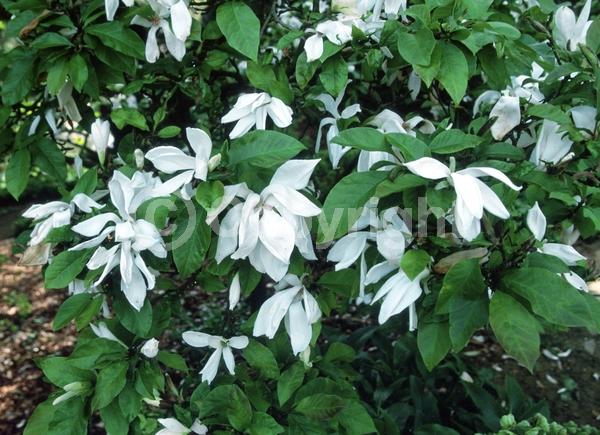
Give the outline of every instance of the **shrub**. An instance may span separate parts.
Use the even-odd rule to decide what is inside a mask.
[[[215,432],[278,433],[395,433],[406,429],[420,433],[456,433],[445,424],[464,430],[495,430],[503,409],[483,414],[484,428],[433,412],[437,400],[427,391],[427,373],[465,348],[474,332],[489,327],[506,352],[532,371],[539,355],[540,333],[547,327],[580,327],[599,331],[600,304],[586,292],[587,264],[572,244],[597,236],[600,225],[599,152],[597,110],[600,88],[600,19],[591,20],[592,0],[573,8],[552,1],[447,0],[265,1],[174,2],[1,0],[6,20],[2,31],[0,149],[7,157],[5,185],[16,200],[31,186],[54,192],[48,202],[31,206],[22,215],[33,223],[18,239],[28,264],[44,264],[45,287],[70,291],[53,321],[54,330],[75,323],[78,342],[70,356],[49,356],[38,363],[56,391],[32,413],[25,434],[83,433],[98,415],[110,434]],[[487,399],[486,392],[462,385],[468,396]],[[395,383],[394,376],[404,363],[412,370]],[[459,370],[443,382],[456,383]]]

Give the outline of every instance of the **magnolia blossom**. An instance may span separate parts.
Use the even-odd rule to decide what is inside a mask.
[[[187,5],[184,0],[180,0],[173,2],[169,0],[147,0],[155,14],[151,21],[137,15],[132,19],[131,24],[140,25],[149,28],[145,50],[146,60],[151,63],[156,62],[160,53],[157,41],[156,35],[159,29],[162,29],[168,51],[180,62],[186,53],[185,42],[191,31],[192,18]],[[171,24],[169,24],[168,18],[170,18]]]
[[[573,143],[565,131],[561,131],[561,126],[557,123],[553,121],[545,119],[538,134],[538,139],[530,157],[531,162],[542,168],[547,164],[552,164],[556,165],[573,157],[570,152]],[[596,127],[596,108],[589,106],[578,106],[571,109],[571,113],[575,126],[580,129],[586,138],[590,138],[590,133],[594,134]]]
[[[73,397],[79,396],[84,394],[90,389],[91,385],[89,382],[83,382],[78,381],[67,384],[63,387],[64,393],[53,400],[52,405],[56,405],[69,399]]]
[[[368,241],[375,242],[385,258],[389,258],[392,262],[400,259],[404,251],[405,243],[405,235],[409,235],[410,231],[399,215],[397,207],[386,209],[379,218],[369,207],[365,207],[361,216],[354,225],[351,232],[338,240],[328,253],[327,260],[337,263],[335,267],[336,271],[348,268],[360,258],[360,267],[359,296],[356,303],[370,302],[371,298],[365,294],[367,268],[365,254],[369,246]]]
[[[183,341],[192,347],[209,347],[215,349],[201,371],[203,383],[205,380],[209,384],[213,381],[217,373],[221,357],[222,357],[228,370],[231,375],[235,375],[235,363],[232,348],[237,349],[244,349],[249,343],[247,336],[237,336],[227,339],[221,336],[215,336],[200,332],[191,331],[187,331],[182,334]]]
[[[219,264],[227,255],[234,259],[247,258],[257,271],[268,274],[273,280],[278,281],[285,275],[289,267],[290,257],[295,245],[304,257],[310,260],[316,260],[306,219],[320,214],[320,209],[297,190],[305,189],[319,159],[314,160],[290,160],[278,168],[273,176],[269,185],[259,194],[250,191],[244,183],[226,188],[225,195],[218,208],[208,215],[208,224],[237,197],[244,200],[233,206],[225,216],[219,228],[219,235],[215,259]]]
[[[99,322],[98,325],[90,324],[90,327],[94,333],[97,337],[112,341],[118,343],[127,349],[127,345],[126,345],[112,333],[108,327],[105,322]]]
[[[240,299],[241,291],[241,286],[239,272],[235,274],[235,275],[230,285],[229,292],[229,309],[232,310],[236,307]]]
[[[186,200],[190,198],[191,187],[190,182],[194,179],[205,181],[208,176],[210,156],[212,148],[212,142],[207,133],[200,129],[194,128],[186,128],[186,134],[187,140],[195,154],[195,157],[189,156],[181,150],[173,146],[162,146],[156,147],[147,152],[145,157],[152,162],[157,169],[167,174],[180,173],[163,184],[164,190],[174,191],[183,186],[182,194]]]
[[[142,251],[148,250],[154,255],[160,258],[165,258],[167,254],[164,243],[156,227],[145,219],[136,219],[135,214],[138,207],[147,200],[162,195],[160,180],[147,173],[137,172],[130,179],[117,170],[108,185],[112,203],[118,211],[118,215],[112,212],[103,213],[81,222],[73,227],[73,231],[91,239],[71,248],[72,251],[87,249],[98,246],[107,239],[109,235],[113,235],[115,244],[108,249],[99,246],[87,264],[88,269],[95,270],[104,267],[103,272],[93,285],[99,285],[114,268],[119,264],[121,275],[121,289],[131,305],[139,311],[143,305],[147,290],[155,287],[155,276],[147,267],[141,255]],[[110,223],[114,224],[106,227]]]
[[[279,327],[281,321],[285,319],[285,327],[290,339],[293,351],[296,355],[306,350],[310,344],[312,337],[312,325],[320,319],[321,313],[317,301],[308,291],[297,276],[288,273],[275,287],[276,293],[264,302],[260,308],[254,324],[253,335],[256,337],[264,335],[272,340]]]
[[[544,243],[538,251],[544,254],[554,256],[560,259],[569,266],[575,266],[580,261],[585,261],[586,258],[577,252],[572,246],[558,243],[549,243],[544,241]],[[535,239],[542,242],[546,232],[547,224],[546,218],[539,206],[537,201],[532,208],[528,211],[527,218],[527,223],[528,227],[533,234]]]
[[[386,15],[393,16],[397,15],[401,10],[404,11],[407,5],[407,0],[332,0],[332,8],[334,11],[343,13],[352,16],[363,16],[370,12],[374,18],[379,18],[383,10]]]
[[[147,340],[141,348],[140,351],[142,354],[148,358],[153,358],[157,356],[159,349],[159,341],[154,338],[150,338],[152,339]]]
[[[73,89],[73,85],[71,81],[67,81],[60,90],[57,95],[57,99],[59,104],[59,109],[70,119],[75,122],[80,122],[82,118],[72,94]]]
[[[103,165],[105,160],[106,148],[114,148],[114,138],[110,130],[110,122],[106,120],[97,119],[91,126],[91,134],[88,140],[91,139],[94,148],[98,155],[99,162]]]
[[[105,0],[105,8],[106,16],[108,21],[113,21],[114,17],[119,5],[119,0]],[[121,0],[123,4],[127,7],[130,7],[134,5],[134,0]]]
[[[193,423],[193,425],[189,428],[174,418],[166,418],[162,419],[158,419],[158,421],[164,429],[159,430],[155,435],[186,435],[190,433],[194,433],[199,435],[203,435],[208,433],[208,428],[197,419]]]
[[[99,209],[104,207],[88,196],[82,193],[75,195],[70,202],[54,201],[44,204],[37,204],[30,207],[23,213],[23,217],[37,221],[28,241],[29,246],[37,245],[43,242],[52,229],[71,224],[71,219],[77,208],[86,213],[90,213],[94,209]]]
[[[502,219],[506,219],[511,215],[494,191],[478,179],[481,177],[490,176],[502,182],[512,189],[517,191],[522,188],[513,184],[507,176],[497,169],[485,167],[472,167],[457,171],[451,171],[447,166],[432,158],[424,157],[415,161],[404,164],[411,172],[424,178],[436,180],[446,178],[454,187],[456,194],[456,199],[454,207],[454,217],[458,232],[467,242],[472,240],[481,232],[480,223],[484,209]]]
[[[401,133],[416,137],[416,129],[425,134],[430,134],[435,132],[435,127],[431,122],[419,116],[412,117],[406,121],[398,114],[388,109],[385,109],[374,117],[369,123],[383,133]],[[390,164],[399,164],[398,159],[390,153],[383,151],[369,151],[361,150],[356,168],[360,172],[369,170],[375,163],[382,162],[390,162]]]
[[[346,84],[336,99],[327,94],[321,94],[315,98],[324,104],[326,111],[332,116],[323,118],[320,122],[318,129],[315,150],[317,152],[321,146],[322,128],[329,126],[326,135],[326,139],[328,150],[329,158],[334,169],[338,167],[339,162],[343,155],[351,149],[351,147],[346,147],[332,142],[332,139],[340,133],[337,124],[338,120],[351,118],[361,111],[359,104],[354,104],[345,108],[340,115],[339,106],[345,95]]]
[[[306,53],[308,63],[320,59],[324,50],[324,43],[323,38],[325,38],[335,45],[343,45],[352,39],[352,26],[364,29],[366,24],[358,17],[349,15],[339,14],[336,20],[328,20],[317,24],[316,29],[307,29],[307,33],[315,33],[305,41],[304,49]]]
[[[267,115],[271,118],[277,127],[282,128],[288,127],[292,122],[292,118],[293,110],[280,99],[263,92],[264,93],[256,93],[242,94],[237,100],[233,108],[225,115],[221,119],[221,123],[227,123],[236,122],[235,126],[228,136],[232,139],[238,138],[249,132],[255,125],[257,130],[265,130]]]
[[[577,19],[572,9],[566,6],[559,7],[554,16],[554,39],[559,46],[570,51],[578,51],[578,44],[585,44],[588,31],[593,21],[589,20],[591,8],[591,0],[587,0],[582,9]]]
[[[517,126],[521,123],[520,97],[524,99],[531,104],[539,104],[543,102],[545,97],[539,89],[539,82],[545,80],[546,75],[544,70],[535,62],[532,65],[532,71],[531,76],[523,75],[516,76],[511,77],[511,85],[501,92],[491,90],[483,92],[475,101],[473,109],[473,115],[477,114],[483,104],[495,104],[490,113],[489,118],[495,120],[491,127],[492,136],[497,140],[501,140]]]

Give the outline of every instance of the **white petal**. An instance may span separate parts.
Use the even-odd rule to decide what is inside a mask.
[[[447,166],[436,160],[432,158],[427,157],[423,157],[415,161],[409,162],[404,165],[413,173],[424,178],[431,179],[439,179],[448,177],[450,175],[450,171]]]
[[[507,219],[511,216],[509,212],[494,191],[478,179],[474,179],[476,183],[479,187],[483,203],[484,209],[496,216],[502,219]]]
[[[182,338],[185,343],[191,346],[200,348],[207,347],[218,348],[221,341],[221,337],[208,334],[200,332],[192,331],[186,331],[182,333]]]
[[[233,207],[230,210],[226,215],[218,229],[218,240],[215,258],[218,264],[226,257],[234,253],[238,243],[238,234],[243,206],[243,204],[238,204]]]
[[[451,175],[456,193],[458,198],[462,199],[462,204],[466,206],[470,214],[479,219],[481,219],[483,215],[483,201],[481,192],[475,178],[471,176],[454,173]]]
[[[172,431],[184,434],[188,432],[190,430],[189,429],[177,420],[174,418],[166,418],[164,419],[158,419],[158,422],[164,427]]]
[[[293,112],[291,108],[278,98],[272,97],[271,101],[266,108],[267,112],[269,116],[274,122],[277,127],[282,128],[288,127],[292,122],[292,118]]]
[[[239,232],[239,245],[237,250],[232,256],[233,259],[241,259],[246,258],[255,247],[259,238],[259,222],[260,212],[256,208],[260,200],[259,196],[253,193],[248,196],[243,206],[240,219]]]
[[[377,248],[380,254],[390,262],[399,261],[404,253],[406,240],[402,232],[395,228],[389,227],[384,230],[377,232]]]
[[[539,251],[545,254],[554,256],[560,259],[569,266],[576,266],[579,261],[585,261],[587,257],[585,257],[580,254],[572,247],[568,245],[561,244],[555,243],[545,243]]]
[[[323,53],[323,41],[322,36],[318,34],[314,34],[305,41],[304,49],[306,53],[307,57],[307,62],[311,62],[319,59]]]
[[[454,210],[455,225],[456,224],[458,233],[467,241],[473,241],[481,231],[480,224],[480,220],[471,214],[468,210],[462,198],[458,197],[457,198]]]
[[[75,251],[87,249],[100,245],[108,236],[110,234],[115,230],[115,226],[109,226],[102,231],[99,235],[93,238],[74,246],[69,249],[69,251]]]
[[[350,106],[349,106],[342,111],[341,116],[342,119],[348,119],[354,116],[359,112],[361,112],[361,109],[359,104],[354,104]]]
[[[375,265],[367,272],[364,280],[364,284],[368,285],[379,282],[382,278],[386,276],[393,271],[398,269],[398,265],[387,261],[383,262]]]
[[[485,176],[490,176],[502,182],[508,186],[512,189],[517,191],[521,190],[522,186],[516,186],[505,174],[498,170],[494,168],[484,167],[471,167],[459,171],[456,173],[463,175],[469,175],[477,178]]]
[[[274,255],[261,243],[260,243],[249,257],[250,262],[256,269],[262,273],[266,273],[272,280],[276,282],[282,279],[287,272],[289,267],[289,262],[282,261]],[[261,262],[259,263],[261,268],[257,267],[257,261]]]
[[[174,35],[169,26],[168,22],[162,20],[161,25],[165,39],[165,41],[169,52],[176,60],[181,61],[185,54],[186,50],[185,46],[185,42],[179,39]]]
[[[290,338],[293,353],[296,355],[302,352],[309,346],[312,335],[312,329],[301,302],[300,300],[291,304],[287,314],[285,317],[285,326]]]
[[[119,2],[119,0],[105,0],[105,7],[106,17],[108,21],[113,21],[114,17],[115,14],[118,8]]]
[[[491,131],[493,138],[499,141],[503,139],[507,134],[520,124],[521,118],[520,106],[518,97],[506,96],[502,96],[494,106],[490,113],[490,118],[497,118],[491,127]]]
[[[293,287],[286,290],[280,291],[276,293],[264,302],[260,308],[254,324],[253,333],[254,337],[265,335],[269,338],[273,338],[280,324],[297,294],[301,289],[301,287]]]
[[[229,310],[233,310],[239,301],[241,292],[241,287],[240,282],[239,271],[234,277],[229,288]]]
[[[202,382],[206,381],[209,385],[214,379],[218,371],[218,368],[222,353],[222,349],[220,347],[215,350],[209,358],[204,367],[201,371],[202,377]]]
[[[262,195],[265,200],[265,203],[270,204],[277,208],[281,205],[289,212],[297,216],[308,217],[316,216],[321,213],[321,209],[303,195],[295,190],[286,186],[278,184],[272,184],[263,191]],[[275,198],[276,202],[275,202],[268,198],[270,194]]]
[[[183,0],[180,0],[170,7],[171,21],[172,25],[174,34],[179,40],[184,41],[187,39],[190,34],[192,22],[192,18],[190,13],[186,4]]]
[[[338,271],[347,268],[356,262],[359,257],[364,251],[369,234],[368,232],[355,232],[347,235],[338,240],[328,252],[327,261],[336,262],[335,270]]]
[[[230,338],[229,337],[228,343],[230,347],[237,349],[243,349],[247,347],[249,343],[248,337],[244,336],[235,336]]]
[[[533,207],[528,211],[527,218],[527,223],[528,227],[533,234],[536,240],[541,241],[545,235],[547,223],[546,218],[539,206],[538,202],[536,201]]]
[[[186,128],[186,136],[189,143],[195,154],[197,159],[208,161],[210,158],[212,147],[212,142],[210,138],[206,132],[201,129],[195,128]]]
[[[249,114],[238,121],[230,133],[229,136],[230,139],[235,139],[241,137],[249,131],[250,131],[252,127],[256,124],[256,118],[253,114]]]
[[[195,169],[195,159],[192,157],[186,154],[181,150],[172,146],[160,146],[152,149],[146,153],[145,157],[152,162],[155,167],[160,171],[169,174],[182,170],[191,170]]]
[[[116,223],[121,222],[119,218],[116,214],[112,213],[104,213],[99,215],[98,215],[81,222],[78,224],[72,227],[73,231],[86,237],[90,237],[98,235],[102,230],[108,222],[112,222]]]
[[[146,296],[147,286],[145,281],[141,273],[137,267],[131,267],[131,279],[127,280],[123,279],[121,281],[121,289],[131,306],[138,311],[140,311],[143,305]],[[121,261],[123,261],[124,255],[121,256]]]
[[[146,60],[150,63],[155,63],[159,57],[160,53],[157,41],[156,35],[159,28],[153,25],[149,29],[145,47],[145,54]]]
[[[226,367],[231,375],[235,375],[235,362],[233,354],[231,349],[228,345],[223,348],[223,354],[222,354]]]
[[[271,210],[265,209],[259,223],[259,238],[263,245],[279,260],[283,262],[288,263],[295,244],[295,234],[294,230],[288,222],[278,214]]]
[[[473,108],[473,117],[479,112],[482,105],[490,105],[494,103],[499,100],[502,96],[500,92],[491,90],[487,90],[478,96],[474,103]]]
[[[101,205],[88,196],[82,193],[77,193],[73,198],[71,202],[75,204],[80,210],[86,213],[90,213],[94,209],[99,209],[104,207],[104,205]]]
[[[562,275],[567,281],[572,286],[583,292],[588,292],[589,290],[588,286],[584,279],[583,279],[577,274],[573,272],[569,272],[567,273],[563,273]]]
[[[408,307],[418,299],[422,292],[419,282],[419,278],[415,279],[415,281],[410,281],[403,272],[399,272],[400,278],[394,282],[394,287],[388,294],[382,303],[378,318],[379,323],[382,324],[386,322],[390,317],[399,313]]]
[[[310,160],[290,160],[280,166],[274,174],[271,180],[271,184],[281,184],[296,190],[304,189],[307,185],[314,170],[320,159],[314,159]]]
[[[147,340],[141,348],[140,351],[142,354],[148,358],[153,358],[157,356],[159,349],[159,341],[154,338],[150,338],[152,339]]]

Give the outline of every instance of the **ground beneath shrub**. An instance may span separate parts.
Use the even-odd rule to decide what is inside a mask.
[[[13,434],[21,432],[29,415],[37,404],[45,399],[53,387],[43,380],[42,374],[35,364],[35,359],[49,355],[68,355],[74,343],[74,332],[70,327],[54,333],[51,327],[52,320],[60,304],[65,297],[65,292],[43,289],[40,267],[29,267],[18,265],[18,258],[11,255],[10,241],[0,241],[0,374],[0,434]],[[545,399],[549,402],[553,418],[562,422],[573,420],[581,424],[600,425],[600,337],[581,330],[574,330],[544,337],[542,346],[545,351],[538,362],[533,376],[504,354],[498,344],[487,334],[477,335],[465,353],[464,358],[475,359],[479,367],[487,366],[495,370],[501,383],[506,373],[515,376],[526,392],[537,400]]]

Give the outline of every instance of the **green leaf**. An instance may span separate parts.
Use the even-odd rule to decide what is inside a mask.
[[[250,366],[259,370],[264,377],[272,379],[276,379],[279,377],[280,373],[276,360],[271,350],[256,340],[251,340],[243,352],[244,357]]]
[[[166,366],[182,372],[187,372],[189,369],[184,358],[176,353],[169,352],[163,351],[159,351],[157,357],[160,362]]]
[[[260,22],[250,7],[244,3],[237,1],[229,1],[217,7],[216,20],[219,28],[225,37],[229,45],[237,51],[247,57],[255,61],[257,60],[260,35]]]
[[[385,180],[377,186],[375,196],[379,198],[383,198],[392,194],[402,192],[428,184],[428,180],[413,174],[401,174],[392,181],[390,180]]]
[[[53,384],[60,387],[63,387],[69,383],[76,382],[91,381],[94,377],[94,373],[89,370],[84,370],[75,366],[67,357],[48,357],[39,362],[39,366],[48,380]]]
[[[67,172],[64,154],[61,152],[56,143],[48,139],[45,138],[35,143],[34,163],[43,171],[60,183],[63,183],[67,177]]]
[[[469,76],[468,63],[462,51],[454,45],[450,43],[440,43],[442,50],[441,66],[437,76],[438,80],[450,95],[455,105],[459,105],[466,92]]]
[[[548,103],[544,103],[537,105],[530,105],[528,109],[528,114],[531,116],[535,116],[543,119],[547,119],[558,123],[562,125],[569,125],[571,122],[569,116],[562,110],[558,107]]]
[[[86,62],[84,58],[79,54],[77,54],[71,58],[68,64],[68,73],[74,86],[77,91],[81,92],[88,79],[88,70]]]
[[[173,258],[178,271],[184,279],[199,269],[205,257],[210,245],[211,237],[211,228],[205,223],[206,213],[199,205],[191,203],[191,205],[184,208],[175,221],[176,226],[172,238]]]
[[[89,250],[77,251],[64,251],[54,257],[53,261],[47,268],[45,272],[45,286],[50,289],[57,289],[67,287],[85,267],[87,262],[93,253],[93,249],[87,249]]]
[[[131,305],[123,295],[119,294],[114,300],[113,305],[116,315],[120,323],[129,331],[139,337],[146,337],[152,325],[153,313],[152,307],[147,297],[142,307],[139,311],[134,308]]]
[[[158,137],[165,139],[167,138],[171,138],[177,136],[181,132],[181,128],[176,126],[168,126],[163,128],[157,133]]]
[[[294,410],[299,413],[304,415],[309,418],[324,421],[334,418],[341,412],[345,405],[345,400],[337,395],[318,393],[303,398],[295,405]]]
[[[69,322],[80,314],[86,307],[92,299],[92,295],[89,293],[81,293],[71,296],[62,303],[56,315],[52,325],[53,330],[56,331],[66,326]]]
[[[436,41],[431,30],[427,28],[423,28],[412,34],[405,31],[402,29],[397,39],[397,47],[400,54],[406,61],[412,65],[430,65],[432,54],[436,45]]]
[[[279,425],[275,419],[269,415],[263,412],[255,412],[253,415],[251,424],[248,429],[249,435],[276,435],[284,432],[286,430],[280,425]]]
[[[252,411],[250,403],[242,390],[237,385],[222,385],[216,387],[203,397],[197,402],[201,419],[210,415],[218,415],[227,419],[235,430],[242,431],[251,424],[252,416]]]
[[[358,127],[342,131],[332,139],[332,142],[341,145],[368,151],[384,151],[389,152],[391,151],[390,147],[386,142],[386,136],[374,128],[366,127]]]
[[[366,171],[353,173],[345,177],[335,185],[329,193],[323,206],[322,213],[319,217],[318,243],[324,243],[338,238],[347,233],[360,216],[365,205],[370,198],[372,198],[378,185],[387,178],[388,174],[384,171]]]
[[[356,357],[356,351],[350,346],[346,344],[339,342],[334,342],[328,348],[323,361],[330,362],[343,362],[352,363]]]
[[[98,295],[94,297],[80,313],[75,320],[76,320],[76,327],[78,331],[89,325],[92,320],[98,313],[105,299],[103,295]]]
[[[471,337],[475,331],[485,326],[488,320],[488,311],[489,301],[487,295],[483,294],[476,298],[468,298],[460,296],[454,297],[450,300],[450,308],[449,321],[450,325],[449,334],[452,345],[453,352],[457,352],[463,349],[468,343]]]
[[[148,131],[149,129],[147,125],[146,120],[142,114],[135,109],[131,108],[120,108],[112,111],[110,116],[112,121],[114,122],[118,129],[123,129],[126,125],[130,125],[141,130]]]
[[[92,399],[92,409],[101,409],[110,404],[119,394],[123,389],[127,381],[126,376],[129,365],[129,361],[116,361],[107,366],[99,371],[96,382],[94,395]]]
[[[268,168],[277,166],[289,160],[295,156],[306,147],[296,139],[280,132],[264,130],[256,130],[246,134],[242,137],[233,141],[229,153],[229,165],[237,165],[244,162],[262,168]]]
[[[403,133],[389,133],[385,135],[386,141],[391,145],[399,149],[406,160],[411,161],[430,155],[429,147],[425,143],[419,139]]]
[[[5,105],[10,106],[16,104],[25,98],[33,86],[35,78],[34,71],[34,62],[37,58],[32,55],[26,57],[22,57],[13,62],[6,74],[2,83],[2,100]]]
[[[404,253],[402,257],[400,262],[400,266],[406,274],[410,280],[414,280],[417,276],[420,273],[424,270],[431,261],[431,258],[428,253],[422,250],[418,249],[413,249]]]
[[[85,32],[98,37],[103,44],[119,52],[141,60],[145,59],[145,46],[144,42],[135,31],[125,26],[120,21],[113,21],[100,24],[90,25],[85,28]]]
[[[9,193],[17,200],[26,188],[28,184],[30,174],[31,162],[31,155],[28,149],[18,149],[11,157],[7,165],[5,179],[6,177],[6,186]]]
[[[77,183],[73,189],[72,194],[73,196],[79,193],[84,193],[90,196],[96,189],[98,180],[97,179],[97,168],[91,168],[86,171],[77,182]]]
[[[427,66],[413,65],[413,67],[418,76],[419,76],[428,87],[432,84],[433,80],[438,76],[441,66],[442,56],[442,48],[440,44],[436,44],[433,52],[431,56],[431,61]]]
[[[485,292],[486,286],[481,270],[478,258],[473,258],[460,261],[452,266],[444,278],[443,284],[436,306],[436,314],[442,314],[449,313],[449,303],[450,299],[456,296],[461,296],[476,299]]]
[[[600,17],[597,17],[593,22],[589,28],[587,32],[586,39],[586,45],[592,52],[597,54],[600,50]]]
[[[431,371],[438,363],[444,359],[450,348],[449,327],[447,322],[442,322],[438,323],[420,323],[417,335],[417,343],[419,351],[427,369]]]
[[[296,81],[300,89],[304,89],[308,84],[311,80],[316,72],[319,66],[319,62],[307,62],[307,54],[303,51],[298,57],[296,62],[295,71],[295,75]]]
[[[56,407],[52,403],[53,399],[48,399],[37,406],[27,420],[27,424],[24,429],[23,435],[36,435],[48,433],[48,428],[54,417]]]
[[[303,383],[305,372],[304,364],[301,362],[297,362],[282,373],[277,382],[277,395],[280,407],[282,406],[290,399],[293,394]]]
[[[482,140],[477,136],[464,133],[461,130],[455,129],[445,130],[438,134],[433,140],[430,145],[430,148],[432,152],[440,154],[451,154],[470,148],[474,148],[481,143]]]
[[[591,330],[595,330],[596,326],[593,316],[582,294],[564,279],[551,271],[539,268],[521,268],[507,272],[503,277],[502,282],[504,288],[524,298],[529,302],[534,313],[557,325],[569,327],[586,327]]]
[[[377,433],[377,430],[371,417],[365,407],[358,402],[354,401],[350,402],[347,402],[344,408],[338,416],[338,419],[344,428],[345,428],[348,435],[360,435]]]
[[[68,63],[65,58],[60,58],[52,64],[48,71],[47,78],[47,86],[48,92],[52,95],[57,95],[62,88],[66,82],[68,71]]]
[[[344,89],[348,81],[348,67],[342,55],[338,54],[326,60],[323,65],[319,78],[325,89],[329,94],[335,97]]]
[[[68,39],[61,35],[57,33],[53,32],[47,32],[36,38],[31,44],[31,47],[37,49],[41,49],[57,47],[69,47],[73,45]]]
[[[129,424],[127,420],[120,409],[118,401],[114,400],[107,406],[100,410],[100,415],[108,434],[113,435],[127,435],[129,430]]]
[[[216,209],[223,199],[224,193],[224,186],[221,181],[215,180],[217,181],[209,181],[202,183],[197,187],[195,197],[197,202],[208,212]]]
[[[493,296],[490,303],[490,324],[498,340],[506,352],[515,358],[531,372],[536,361],[539,356],[539,350],[540,340],[537,321],[522,305],[509,295],[500,291],[496,291]]]

